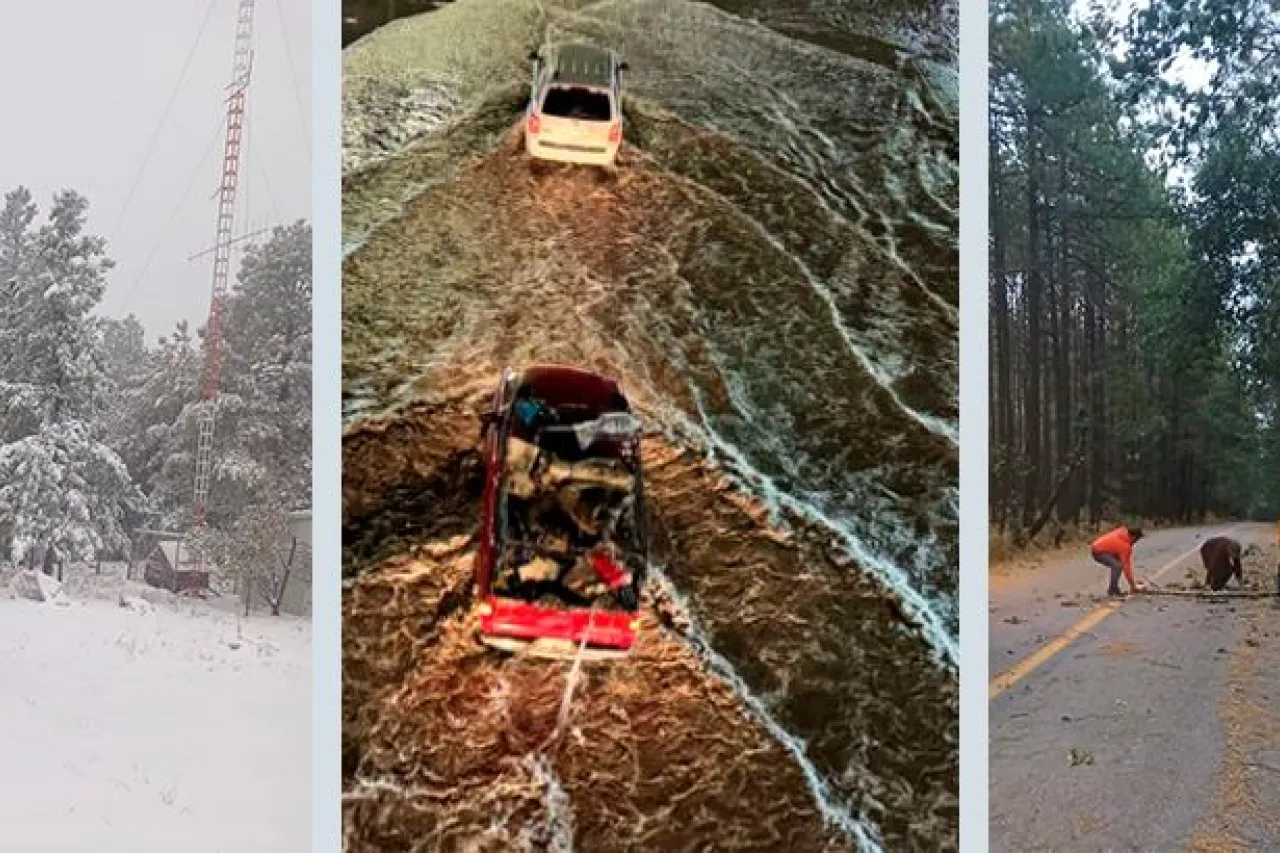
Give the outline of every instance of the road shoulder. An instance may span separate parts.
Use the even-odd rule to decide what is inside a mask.
[[[1226,692],[1218,710],[1224,737],[1224,750],[1210,813],[1200,824],[1190,846],[1193,853],[1222,853],[1280,848],[1280,602],[1260,600],[1240,609],[1243,628],[1229,667]],[[1270,543],[1259,563],[1272,566],[1280,564],[1280,554],[1275,543]]]

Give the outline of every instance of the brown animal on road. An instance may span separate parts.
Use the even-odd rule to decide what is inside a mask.
[[[1238,541],[1228,537],[1212,537],[1204,542],[1200,550],[1202,561],[1206,570],[1205,585],[1214,591],[1222,590],[1234,574],[1239,583],[1243,587],[1243,572],[1241,558],[1241,546]]]

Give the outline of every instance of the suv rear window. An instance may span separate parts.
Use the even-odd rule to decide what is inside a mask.
[[[549,89],[543,103],[542,110],[544,114],[555,117],[605,122],[612,120],[612,107],[610,99],[605,93],[582,88],[568,88],[554,87]]]

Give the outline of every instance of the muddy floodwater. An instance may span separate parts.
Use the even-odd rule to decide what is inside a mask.
[[[949,850],[958,848],[957,526],[958,330],[956,7],[941,3],[460,0],[380,27],[344,51],[344,828],[347,851]],[[642,416],[653,559],[637,652],[626,662],[588,665],[500,658],[477,644],[469,578],[480,502],[479,413],[505,364],[576,363],[616,377]],[[625,57],[625,145],[616,175],[566,167],[530,168],[519,137],[531,48],[570,39],[614,47]]]

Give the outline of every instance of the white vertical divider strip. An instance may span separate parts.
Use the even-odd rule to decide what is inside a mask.
[[[989,844],[987,655],[988,637],[988,380],[988,9],[984,0],[960,2],[960,273],[960,496],[960,707],[961,711],[960,786],[961,850],[965,853],[986,853]]]
[[[312,0],[312,96],[313,346],[313,547],[312,844],[313,853],[341,853],[340,727],[341,723],[341,615],[340,608],[341,548],[341,428],[340,424],[341,330],[340,132],[341,124],[341,0]]]

